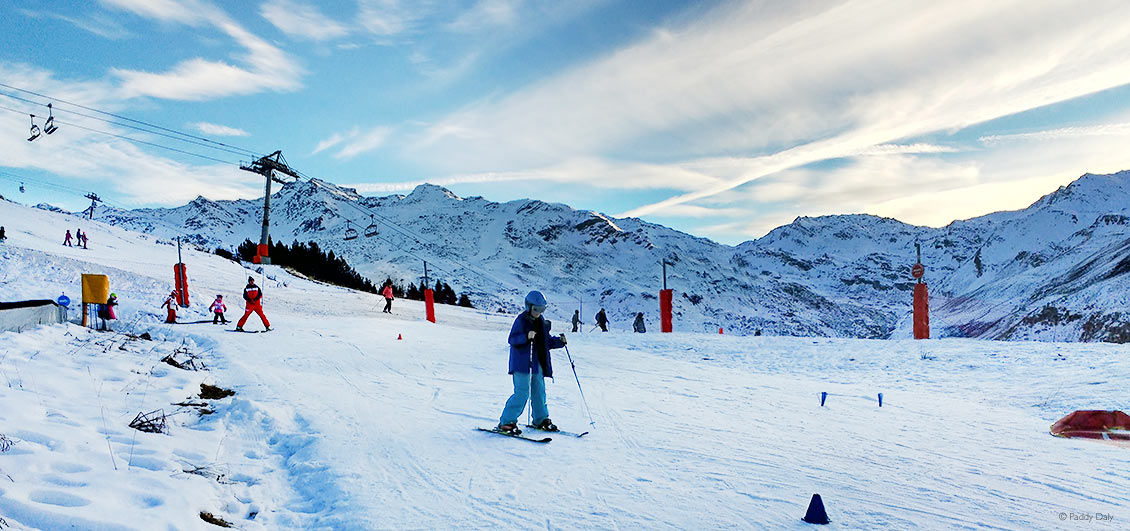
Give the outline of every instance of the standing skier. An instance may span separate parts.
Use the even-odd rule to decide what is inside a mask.
[[[72,237],[71,233],[68,229],[66,232],[65,239],[63,243],[63,245],[68,246],[73,246],[72,243]]]
[[[601,328],[602,332],[608,332],[608,326],[607,328],[608,321],[607,317],[603,308],[602,307],[595,317],[597,325]]]
[[[581,321],[579,314],[579,310],[575,310],[574,314],[572,318],[572,332],[577,333],[579,329]]]
[[[531,400],[531,410],[533,418],[533,426],[546,431],[557,431],[557,427],[549,420],[545,389],[544,378],[553,376],[549,350],[562,347],[567,343],[564,333],[558,337],[550,336],[551,322],[542,318],[547,302],[539,291],[531,291],[525,298],[526,311],[518,315],[513,324],[508,339],[510,349],[508,373],[512,375],[513,393],[506,402],[498,428],[500,432],[511,434],[522,433],[517,424],[518,418],[524,410],[527,400]]]
[[[391,314],[392,302],[394,298],[394,294],[391,282],[386,284],[382,292],[382,294],[386,301],[386,305],[382,313],[387,313]]]
[[[173,290],[162,305],[161,307],[167,308],[167,315],[165,323],[170,323],[175,324],[177,316],[176,314],[177,302],[177,291]]]
[[[227,324],[228,322],[223,314],[226,310],[226,306],[223,301],[222,296],[218,294],[216,298],[209,308],[214,314],[213,324],[221,323],[222,324]]]
[[[115,293],[111,293],[107,301],[99,310],[98,314],[101,321],[99,330],[106,331],[110,330],[108,323],[108,321],[116,319],[116,314],[114,308],[114,306],[118,305],[117,298]]]
[[[271,331],[270,324],[263,312],[261,303],[262,297],[262,291],[255,283],[254,278],[249,276],[247,286],[245,287],[243,297],[246,303],[245,309],[245,313],[237,323],[236,331],[244,331],[243,326],[252,312],[256,313],[260,318],[264,325],[266,331]]]
[[[637,315],[633,324],[633,330],[637,333],[646,333],[644,321],[643,314],[644,313],[640,312]]]

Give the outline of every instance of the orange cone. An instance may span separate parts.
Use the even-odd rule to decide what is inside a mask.
[[[396,339],[401,340],[402,340],[402,335],[400,334],[398,334],[398,338]]]

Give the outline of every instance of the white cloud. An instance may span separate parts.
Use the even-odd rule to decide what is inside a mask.
[[[382,37],[394,36],[410,30],[415,22],[426,15],[430,10],[428,3],[403,3],[399,0],[359,0],[358,23],[372,34]]]
[[[391,128],[387,127],[376,127],[364,133],[355,133],[345,144],[338,153],[334,154],[334,158],[341,160],[346,160],[354,157],[358,155],[378,148],[383,145],[391,132]]]
[[[250,136],[250,133],[241,129],[215,124],[204,122],[197,122],[190,125],[205,134],[223,136]]]
[[[687,25],[667,28],[630,47],[536,83],[503,98],[480,101],[438,122],[407,152],[438,170],[515,171],[552,167],[562,160],[601,156],[629,159],[646,144],[649,153],[662,149],[682,167],[734,155],[765,153],[731,158],[744,164],[675,197],[627,211],[636,216],[707,198],[777,172],[832,158],[914,152],[951,153],[951,148],[897,145],[898,140],[939,131],[949,131],[1124,84],[1130,77],[1130,3],[1104,2],[1083,5],[1013,1],[918,4],[912,9],[893,1],[843,1],[835,5],[730,3]],[[608,175],[588,175],[590,184],[610,179]]]
[[[465,33],[472,33],[481,31],[488,28],[500,26],[508,26],[514,24],[518,17],[518,8],[523,0],[479,0],[476,4],[463,13],[447,26],[450,31]]]
[[[1018,141],[1040,141],[1101,136],[1125,136],[1130,135],[1130,123],[1117,123],[1078,127],[1070,127],[1034,132],[1003,135],[988,135],[980,137],[979,141],[987,145]]]
[[[122,98],[146,96],[168,99],[196,101],[236,95],[254,94],[264,91],[287,91],[299,88],[303,70],[289,55],[243,28],[222,11],[210,4],[191,0],[180,2],[172,0],[102,0],[107,3],[146,17],[168,22],[176,22],[193,26],[211,25],[230,37],[247,52],[236,56],[241,65],[199,58],[184,60],[167,71],[158,73],[118,68],[111,69],[111,74],[120,79]]]
[[[339,144],[347,138],[347,136],[340,133],[334,133],[332,136],[319,142],[315,148],[310,155],[314,155]],[[357,134],[355,129],[353,134]]]
[[[80,29],[110,40],[120,40],[131,36],[131,33],[124,28],[116,21],[100,14],[82,17],[73,17],[55,13],[34,11],[26,9],[19,9],[21,13],[30,18],[50,18],[60,20],[71,24]]]
[[[321,13],[316,7],[291,0],[272,0],[260,5],[260,14],[277,28],[292,37],[308,40],[317,41],[331,40],[343,37],[349,34],[349,30],[343,25]]]

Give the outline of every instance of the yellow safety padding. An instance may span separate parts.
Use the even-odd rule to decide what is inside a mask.
[[[90,274],[82,274],[82,303],[104,304],[107,302],[110,293],[109,280],[108,275]]]

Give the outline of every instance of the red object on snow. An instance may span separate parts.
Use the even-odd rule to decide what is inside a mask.
[[[913,297],[913,335],[914,339],[929,339],[930,335],[929,322],[928,295],[927,285],[924,283],[917,283],[914,288]]]
[[[1112,442],[1117,445],[1130,447],[1130,416],[1120,411],[1096,410],[1078,410],[1062,418],[1051,426],[1050,431],[1053,436],[1068,438],[1085,438]]]
[[[175,289],[177,294],[176,299],[177,304],[183,307],[189,307],[189,298],[186,268],[185,263],[178,263],[174,265],[174,271]]]
[[[431,289],[425,289],[424,294],[426,310],[426,319],[434,324],[436,321],[434,309],[434,291]]]
[[[659,292],[660,304],[661,332],[669,333],[672,332],[673,327],[672,318],[672,296],[673,290],[669,289],[664,289]]]
[[[401,340],[402,340],[402,335],[400,334],[398,334],[398,338],[396,339]]]
[[[721,326],[718,331],[718,332],[721,336],[723,333],[723,329]]]

